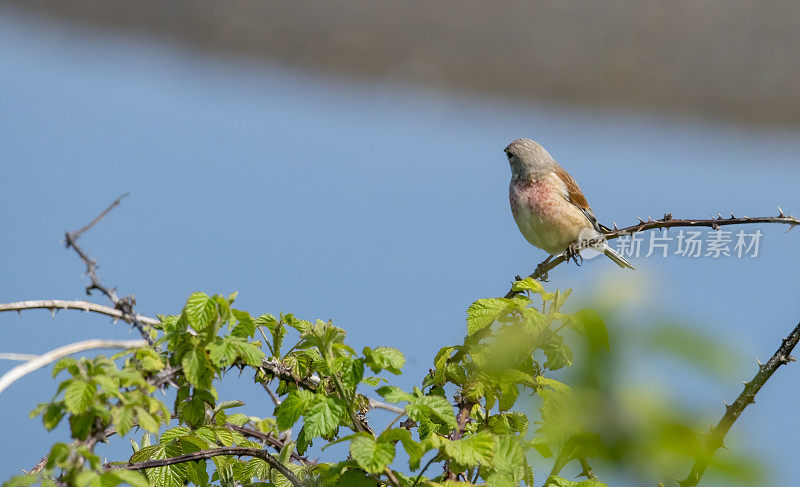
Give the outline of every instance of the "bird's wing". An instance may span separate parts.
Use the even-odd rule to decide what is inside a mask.
[[[590,207],[584,195],[575,181],[562,167],[558,166],[554,171],[556,175],[564,184],[566,191],[566,199],[571,203],[582,211],[589,221],[598,232],[602,233],[603,231],[593,211]]]

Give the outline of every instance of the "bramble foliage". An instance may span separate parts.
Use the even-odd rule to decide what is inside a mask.
[[[178,316],[160,316],[160,323],[151,332],[157,345],[105,357],[60,360],[52,374],[62,379],[53,398],[32,411],[49,431],[67,420],[73,441],[53,445],[43,469],[36,474],[16,476],[5,485],[56,485],[101,486],[123,484],[172,487],[186,484],[231,486],[242,485],[453,486],[479,484],[498,486],[533,485],[534,472],[528,462],[531,454],[551,459],[552,470],[537,474],[554,486],[596,487],[606,485],[596,480],[570,481],[558,476],[564,465],[597,454],[597,439],[591,434],[564,425],[560,411],[570,395],[570,387],[552,378],[552,372],[570,366],[575,358],[562,333],[569,328],[582,335],[593,349],[608,349],[608,335],[602,319],[588,308],[569,315],[560,311],[570,292],[546,292],[538,281],[527,279],[514,283],[517,297],[477,300],[467,310],[465,342],[440,349],[420,386],[408,391],[391,384],[392,377],[400,374],[406,360],[398,349],[382,346],[356,351],[345,343],[345,331],[329,323],[304,321],[290,314],[254,316],[233,307],[235,296],[192,294]],[[229,370],[252,371],[255,381],[278,398],[273,417],[251,417],[237,411],[243,402],[220,398],[215,386]],[[137,430],[144,432],[129,459],[103,464],[93,450],[94,445]],[[380,431],[368,423],[367,414],[378,397],[403,411]],[[172,388],[175,400],[168,405],[155,398],[158,388]],[[344,443],[348,453],[333,459],[325,446]],[[538,397],[540,409],[532,426],[529,395]],[[313,445],[319,461],[306,457]]]

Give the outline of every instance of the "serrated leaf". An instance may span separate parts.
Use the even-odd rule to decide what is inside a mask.
[[[95,394],[95,385],[79,380],[74,380],[66,389],[64,399],[67,409],[74,414],[79,414],[86,411],[94,398]]]
[[[252,344],[243,342],[234,342],[234,346],[236,347],[238,354],[242,361],[248,365],[256,367],[261,364],[265,357],[264,353],[256,346]]]
[[[453,407],[444,397],[435,395],[425,396],[415,398],[406,408],[409,417],[417,421],[432,420],[436,422],[441,423],[453,428],[457,425]]]
[[[340,398],[321,395],[317,395],[304,415],[304,428],[308,437],[311,438],[331,435],[336,431],[346,411],[345,404]]]
[[[135,423],[135,415],[132,409],[124,406],[119,406],[114,409],[112,415],[113,421],[119,435],[123,436],[131,430]]]
[[[204,330],[216,320],[217,314],[215,301],[205,293],[201,292],[195,292],[190,295],[184,308],[184,312],[189,321],[190,326],[198,332]]]
[[[405,392],[397,386],[384,386],[377,389],[376,388],[376,392],[385,399],[390,402],[394,402],[411,401],[414,399],[414,396]]]
[[[379,347],[372,349],[366,346],[363,350],[363,354],[366,359],[366,364],[375,374],[382,370],[386,370],[396,375],[401,374],[401,369],[405,363],[405,359],[402,353],[397,349],[390,347]]]
[[[245,311],[234,309],[232,309],[231,312],[238,322],[231,332],[231,335],[243,338],[251,338],[255,333],[256,329],[256,325],[250,314]]]
[[[468,335],[471,335],[484,328],[491,325],[494,321],[508,313],[512,303],[511,300],[503,298],[489,298],[485,299],[480,299],[472,303],[467,310],[467,317],[466,321],[467,325]]]
[[[395,453],[395,447],[391,442],[385,441],[376,441],[373,437],[367,436],[357,436],[350,442],[350,453],[352,457],[358,464],[361,468],[370,473],[379,473],[383,472],[388,464],[394,459]]]
[[[554,334],[551,338],[541,345],[541,348],[544,352],[547,359],[543,366],[551,370],[557,370],[573,364],[573,354],[571,349],[565,344],[563,336]]]
[[[114,470],[103,474],[113,474],[113,476],[121,482],[134,487],[150,487],[150,483],[142,473],[134,471],[122,470]]]
[[[161,435],[160,440],[162,443],[166,443],[174,439],[190,434],[190,429],[186,427],[182,426],[178,426],[165,430]]]
[[[530,277],[523,278],[525,279],[513,282],[512,289],[515,292],[532,291],[530,292],[538,293],[543,291],[543,285],[538,281]]]
[[[290,429],[297,421],[314,399],[314,394],[306,390],[299,389],[292,392],[288,395],[276,409],[275,414],[278,429],[282,431]]]
[[[147,431],[153,433],[157,433],[159,429],[160,424],[158,420],[152,416],[149,412],[142,408],[138,406],[135,408],[138,425]]]
[[[413,440],[411,433],[406,429],[394,428],[385,431],[379,436],[378,441],[385,442],[395,442],[400,441],[409,457],[409,465],[412,470],[416,470],[419,466],[420,459],[425,452],[420,444]]]
[[[184,373],[189,382],[196,387],[204,389],[210,387],[212,374],[211,365],[204,351],[200,350],[191,350],[183,356],[182,363]]]
[[[495,445],[494,438],[491,434],[485,433],[480,433],[469,437],[458,440],[447,442],[443,445],[446,454],[456,462],[465,466],[473,466],[478,464],[487,465],[492,461]]]
[[[69,357],[65,357],[57,361],[53,368],[52,373],[52,378],[55,378],[62,370],[68,369],[72,375],[77,375],[78,371],[78,365],[77,361],[73,358]]]

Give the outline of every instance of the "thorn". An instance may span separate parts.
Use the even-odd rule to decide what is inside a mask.
[[[718,215],[718,219],[720,219],[720,220],[724,218],[722,217],[721,213],[718,212],[717,215]]]
[[[640,224],[644,224],[645,222],[639,217],[637,217],[640,223]]]
[[[783,211],[779,204],[777,207],[779,211],[779,217],[783,217],[785,216]]]
[[[651,217],[652,216],[648,216],[648,222],[652,222],[653,221]]]
[[[617,231],[618,227],[615,221],[612,221],[615,231],[616,229]]]
[[[758,359],[760,358],[756,357],[756,361],[759,367],[763,366],[763,363]]]
[[[55,319],[55,308],[50,308],[51,314],[53,319],[54,317]]]
[[[730,214],[730,219],[734,219],[736,218],[733,213],[732,211]]]

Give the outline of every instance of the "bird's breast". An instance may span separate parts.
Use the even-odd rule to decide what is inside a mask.
[[[512,180],[509,192],[510,204],[514,218],[521,232],[528,242],[552,254],[560,253],[572,242],[577,240],[581,230],[592,226],[581,210],[568,201],[564,194],[562,186],[558,182],[546,180],[523,182]]]

